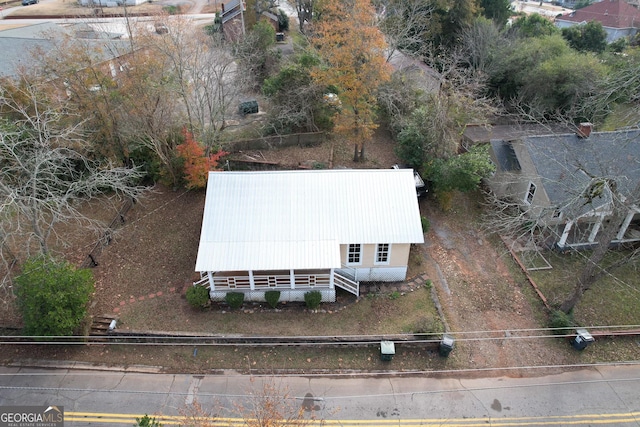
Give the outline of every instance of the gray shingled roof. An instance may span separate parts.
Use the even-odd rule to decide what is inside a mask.
[[[518,160],[512,144],[508,141],[502,140],[492,140],[490,142],[497,160],[499,161],[500,170],[505,171],[517,171],[521,170],[521,166]]]
[[[624,195],[630,194],[640,182],[640,129],[626,131],[608,132],[594,132],[587,138],[580,138],[575,134],[539,136],[523,138],[523,142],[529,153],[538,174],[544,182],[545,190],[552,204],[558,207],[573,207],[575,213],[576,202],[579,206],[585,198],[576,201],[576,196],[582,195],[596,179],[606,178],[615,182],[618,192]],[[604,193],[602,197],[594,198],[590,206],[586,206],[580,210],[585,211],[607,203],[609,198]]]
[[[42,52],[51,52],[54,48],[54,42],[50,39],[58,37],[63,37],[70,34],[69,30],[53,23],[44,23],[0,31],[0,52],[2,52],[2,59],[0,63],[0,77],[16,77],[20,67],[28,67],[33,59],[31,54],[36,48]],[[77,41],[92,49],[95,62],[103,62],[124,55],[130,48],[130,44],[125,40],[101,39],[81,39]]]

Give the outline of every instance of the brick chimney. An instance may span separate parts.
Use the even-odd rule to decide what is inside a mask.
[[[580,123],[578,129],[576,133],[579,138],[588,138],[590,135],[592,131],[593,127],[592,123],[588,122],[582,122],[584,123]]]

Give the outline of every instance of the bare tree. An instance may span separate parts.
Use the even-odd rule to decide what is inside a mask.
[[[640,165],[628,154],[637,150],[637,131],[611,133],[606,140],[609,153],[593,152],[602,145],[591,146],[587,139],[580,140],[581,146],[564,146],[562,141],[576,136],[560,136],[551,144],[540,143],[514,147],[514,153],[525,150],[538,158],[533,163],[547,171],[543,175],[531,171],[527,166],[509,173],[503,173],[492,179],[495,192],[489,195],[491,206],[485,218],[485,225],[488,229],[510,237],[519,245],[535,250],[557,246],[564,250],[580,250],[584,257],[585,263],[575,279],[573,291],[558,307],[562,311],[569,314],[579,302],[583,295],[597,283],[598,279],[637,255],[637,251],[630,252],[620,261],[605,266],[606,256],[615,243],[623,242],[629,225],[639,211],[640,193],[639,173]],[[549,205],[537,204],[533,201],[536,184],[545,186],[545,195],[554,195]],[[534,183],[533,192],[529,183],[530,201],[524,202],[518,188],[522,190],[522,180]],[[524,164],[529,163],[523,156]]]
[[[193,27],[190,20],[173,16],[167,23],[168,33],[160,36],[152,35],[139,39],[138,43],[148,48],[155,54],[162,55],[166,60],[167,72],[173,76],[173,89],[182,103],[191,132],[204,142],[208,151],[214,146],[222,129],[225,125],[229,107],[235,99],[234,95],[238,92],[239,82],[234,59],[229,50],[217,39]]]
[[[435,5],[433,2],[422,0],[386,0],[382,2],[382,16],[379,24],[381,30],[384,34],[388,46],[387,57],[388,61],[396,50],[400,50],[410,55],[419,57],[425,55],[426,42],[429,34],[433,31],[436,20],[434,16]]]
[[[16,85],[6,84],[0,93],[0,110],[12,118],[12,122],[4,121],[0,128],[0,212],[2,218],[0,234],[6,240],[2,243],[23,242],[19,248],[21,253],[28,255],[35,253],[47,254],[50,250],[50,241],[54,238],[64,240],[56,231],[55,226],[61,223],[89,226],[97,224],[81,212],[82,203],[99,197],[104,198],[137,197],[144,189],[134,183],[141,174],[135,169],[115,166],[107,162],[101,162],[91,157],[91,146],[87,141],[82,120],[69,120],[69,116],[77,116],[77,111],[66,109],[63,104],[52,106],[47,103],[43,83],[23,79]]]

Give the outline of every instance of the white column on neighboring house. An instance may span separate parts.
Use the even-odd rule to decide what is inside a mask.
[[[248,271],[250,286],[250,290],[255,290],[255,284],[253,272],[254,271],[250,270]]]
[[[588,238],[588,243],[593,243],[602,224],[604,216],[604,214],[600,214],[597,221],[596,222],[593,226],[590,234]]]
[[[617,240],[622,241],[627,230],[636,212],[637,208],[638,207],[634,207],[627,215],[616,237]]]
[[[330,284],[329,282],[330,289],[334,289],[334,270],[332,267],[330,270]]]
[[[295,289],[295,276],[294,269],[290,269],[290,285],[291,289]]]
[[[558,247],[563,248],[564,247],[570,231],[574,223],[574,221],[570,221],[566,224],[560,239],[558,242]]]
[[[209,271],[208,270],[207,274],[210,286],[210,290],[213,291],[215,291],[215,284],[213,278],[213,272]]]

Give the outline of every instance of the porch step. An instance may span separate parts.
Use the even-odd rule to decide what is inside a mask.
[[[355,296],[359,296],[359,282],[353,280],[339,273],[334,272],[334,285],[346,291],[355,295]]]

